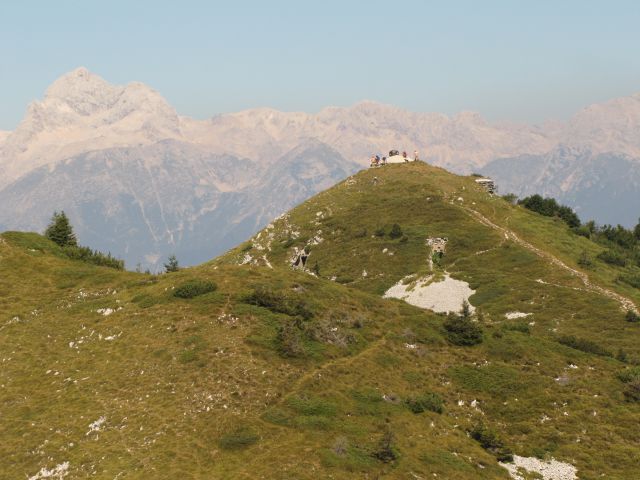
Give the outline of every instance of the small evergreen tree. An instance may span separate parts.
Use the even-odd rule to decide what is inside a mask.
[[[59,213],[55,211],[45,232],[45,236],[50,240],[62,247],[69,246],[77,247],[77,239],[68,218],[65,213],[62,211]]]
[[[176,272],[180,269],[177,257],[173,254],[168,257],[168,261],[164,265],[166,273]]]
[[[634,236],[637,241],[640,241],[640,218],[639,221],[637,225],[635,226],[634,231]]]

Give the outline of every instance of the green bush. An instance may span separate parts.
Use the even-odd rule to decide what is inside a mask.
[[[277,344],[277,349],[280,354],[285,357],[302,357],[305,353],[302,331],[296,326],[294,322],[288,322],[278,327],[276,338]]]
[[[623,392],[625,399],[630,402],[640,402],[640,379],[637,379],[628,383],[627,384],[625,389]]]
[[[395,223],[394,223],[389,233],[389,238],[394,239],[400,238],[404,235],[403,234],[402,230],[399,224]]]
[[[622,254],[613,250],[607,250],[600,253],[597,258],[603,261],[608,264],[616,266],[620,266],[624,267],[626,265],[627,261],[626,257]]]
[[[575,336],[563,336],[558,339],[558,342],[562,344],[571,348],[585,352],[601,356],[612,357],[614,356],[610,351],[599,345],[594,342],[588,340],[576,338]]]
[[[269,287],[265,286],[256,287],[252,292],[243,299],[244,303],[259,306],[270,310],[275,313],[282,313],[291,316],[298,316],[306,320],[312,319],[313,314],[302,300],[292,296],[283,294],[273,290]]]
[[[62,248],[62,250],[67,257],[71,259],[78,260],[88,263],[100,266],[103,266],[120,270],[124,270],[124,260],[118,259],[112,256],[110,253],[104,254],[96,250],[86,247],[74,245],[67,245]]]
[[[249,427],[243,426],[225,434],[219,439],[218,443],[220,447],[226,450],[238,450],[246,448],[258,442],[259,438],[258,434],[252,429]]]
[[[193,279],[183,283],[175,289],[173,295],[179,298],[188,299],[208,293],[216,290],[217,286],[214,282],[197,279]]]
[[[374,235],[377,237],[383,237],[386,233],[384,229],[382,227],[375,230]]]
[[[640,275],[622,275],[618,277],[618,280],[623,282],[635,288],[636,288],[640,289]]]
[[[574,228],[580,227],[581,223],[579,218],[575,212],[569,207],[558,204],[556,200],[552,198],[544,198],[537,194],[536,194],[518,201],[518,204],[528,209],[545,216],[554,217],[558,217],[564,221],[569,227]]]
[[[640,316],[636,312],[632,310],[628,310],[625,316],[625,320],[633,323],[640,322]]]
[[[592,267],[593,263],[592,261],[585,250],[583,250],[580,255],[577,261],[578,265],[579,265],[584,268],[588,268]]]
[[[481,327],[474,322],[468,317],[450,314],[445,321],[443,325],[445,330],[446,337],[450,343],[460,346],[471,346],[481,343],[483,339],[483,333]]]
[[[624,383],[630,383],[636,381],[640,381],[640,366],[635,367],[627,368],[617,373],[617,378]]]
[[[502,199],[503,199],[510,204],[514,205],[517,203],[518,199],[517,195],[516,195],[512,193],[509,193],[504,195],[503,194]]]
[[[482,422],[473,427],[469,434],[475,440],[486,450],[494,455],[498,461],[505,462],[509,462],[513,461],[513,454],[510,449],[506,447],[501,439],[495,431],[487,427]]]
[[[521,333],[528,334],[530,333],[530,327],[527,323],[523,322],[516,322],[512,323],[509,323],[504,325],[504,330],[512,331],[516,331]]]
[[[441,414],[444,408],[444,403],[441,397],[435,393],[428,393],[418,396],[410,397],[405,400],[405,404],[412,412],[417,414],[429,411]]]
[[[396,460],[398,458],[398,454],[394,446],[394,437],[392,432],[388,426],[387,426],[378,447],[372,454],[373,457],[384,463],[389,463]]]

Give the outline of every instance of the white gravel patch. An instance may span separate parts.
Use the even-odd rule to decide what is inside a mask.
[[[106,417],[102,416],[96,420],[89,425],[89,429],[86,433],[85,435],[87,436],[91,434],[91,433],[100,432],[103,428],[106,421]]]
[[[515,312],[509,312],[505,314],[505,317],[510,320],[515,319],[521,318],[525,318],[531,315],[532,315],[532,313],[528,313],[513,311]]]
[[[460,280],[455,280],[446,273],[444,279],[440,281],[431,283],[431,276],[424,277],[406,285],[401,280],[384,293],[384,298],[397,298],[403,300],[412,305],[431,310],[438,313],[459,312],[462,308],[463,302],[468,301],[469,297],[476,292],[470,288],[468,283]],[[476,311],[474,307],[470,304],[470,312]]]
[[[553,459],[545,461],[532,457],[522,457],[515,455],[513,463],[500,463],[509,473],[514,480],[526,480],[518,471],[518,469],[523,469],[530,473],[536,473],[542,476],[543,480],[577,480],[577,469],[573,465]]]
[[[68,475],[69,463],[68,461],[55,466],[51,470],[44,467],[36,474],[28,477],[28,480],[55,479],[61,480]]]

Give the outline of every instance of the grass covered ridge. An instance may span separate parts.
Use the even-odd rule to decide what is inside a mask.
[[[629,322],[615,300],[584,289],[580,280],[480,222],[464,208],[470,208],[578,269],[576,253],[586,249],[594,259],[601,247],[571,233],[561,222],[541,217],[476,189],[472,180],[413,163],[366,171],[301,205],[235,251],[203,265],[160,276],[120,271],[68,260],[41,236],[15,233],[0,235],[0,430],[0,471],[9,478],[24,478],[69,461],[69,478],[178,478],[425,478],[480,479],[509,478],[496,461],[510,454],[558,458],[578,466],[580,478],[631,478],[640,460],[638,425],[640,410],[636,397],[639,322]],[[448,237],[447,252],[436,269],[468,282],[477,293],[469,300],[478,309],[474,323],[481,332],[481,343],[453,345],[445,325],[447,318],[380,295],[405,276],[429,274],[426,237]],[[592,281],[639,301],[637,292],[615,281],[621,273],[606,263],[587,271]],[[295,248],[309,247],[309,268],[317,267],[317,277],[288,267]],[[273,268],[261,262],[237,265],[245,255],[266,256]],[[525,319],[507,320],[506,312],[531,313]],[[175,296],[187,284],[188,299]]]

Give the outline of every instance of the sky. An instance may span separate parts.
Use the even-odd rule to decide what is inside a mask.
[[[181,114],[199,118],[256,107],[272,107],[280,110],[315,112],[329,105],[346,106],[368,99],[419,112],[431,111],[452,114],[465,110],[477,111],[493,122],[506,120],[538,123],[550,119],[566,119],[585,105],[640,92],[640,3],[636,0],[474,0],[296,1],[96,0],[1,0],[0,17],[0,130],[12,130],[20,122],[29,102],[40,99],[49,84],[68,71],[83,66],[114,84],[142,81],[160,92]]]

